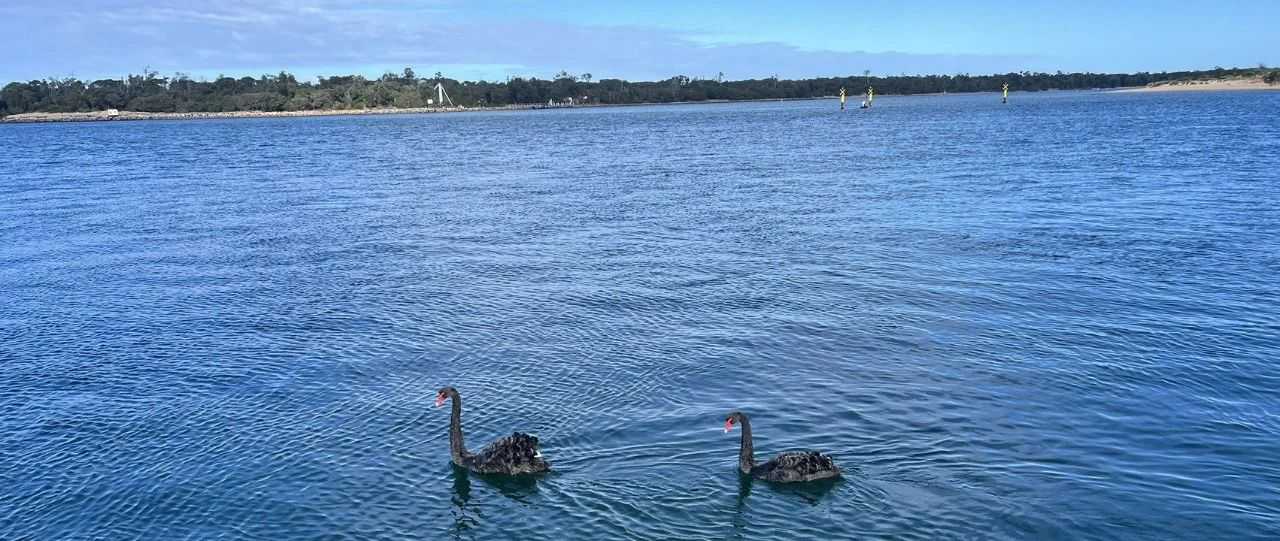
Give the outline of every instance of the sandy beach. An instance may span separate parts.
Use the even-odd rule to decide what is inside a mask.
[[[1162,82],[1142,87],[1135,87],[1116,90],[1116,92],[1172,92],[1195,91],[1229,91],[1280,90],[1280,85],[1268,84],[1260,78],[1252,78],[1248,79],[1228,79],[1193,81],[1182,81]]]

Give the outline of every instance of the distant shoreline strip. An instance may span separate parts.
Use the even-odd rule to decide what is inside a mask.
[[[530,110],[708,104],[804,101],[838,99],[837,95],[817,97],[682,101],[616,104],[525,104],[490,107],[430,107],[408,108],[334,109],[290,111],[187,112],[183,113],[122,111],[114,112],[102,111],[67,113],[26,113],[0,118],[0,123],[41,123],[172,120],[314,117],[481,112],[522,111]],[[1202,91],[1278,91],[1280,86],[1252,80],[1219,80],[1162,83],[1145,86],[1092,90],[1113,93],[1128,93]],[[896,97],[949,95],[946,93],[903,94]],[[978,94],[966,92],[950,95]],[[1091,90],[1078,90],[1085,93]]]
[[[437,107],[403,108],[337,109],[290,111],[241,111],[172,113],[168,112],[102,111],[67,113],[26,113],[0,118],[0,123],[114,122],[119,121],[176,120],[309,117],[455,113],[474,112],[488,112],[615,107],[762,102],[828,100],[835,97],[815,97],[811,98],[785,98],[734,100],[713,100],[619,104],[527,104],[492,107]]]

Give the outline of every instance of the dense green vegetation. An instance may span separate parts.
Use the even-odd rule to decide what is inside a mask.
[[[573,75],[564,71],[549,79],[515,77],[505,82],[459,81],[442,76],[419,77],[408,67],[400,74],[388,73],[372,81],[361,76],[320,77],[314,82],[299,81],[289,73],[238,78],[220,77],[212,81],[194,80],[180,73],[168,78],[151,71],[117,80],[109,79],[85,82],[72,78],[8,83],[0,93],[0,116],[30,112],[79,112],[112,109],[149,112],[288,111],[302,110],[423,107],[435,94],[435,83],[442,83],[454,102],[462,106],[501,106],[511,104],[540,104],[572,98],[579,103],[621,104],[683,101],[806,98],[836,95],[843,86],[854,96],[864,91],[867,80],[860,76],[788,80],[774,78],[731,81],[676,76],[661,82],[631,82],[618,79],[593,80],[591,74]],[[929,75],[872,77],[870,81],[880,94],[998,91],[1006,81],[1014,91],[1107,88],[1145,85],[1153,82],[1253,76],[1280,84],[1280,72],[1263,67],[1242,69],[1238,68],[1182,72],[1121,74],[1069,73],[1013,73],[989,75]]]

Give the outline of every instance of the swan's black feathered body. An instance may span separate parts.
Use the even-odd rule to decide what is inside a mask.
[[[831,458],[815,451],[791,452],[781,454],[766,463],[756,465],[751,468],[750,475],[756,478],[768,481],[782,483],[811,481],[836,477],[840,476],[840,471]]]
[[[755,464],[753,453],[753,443],[749,419],[742,412],[733,412],[726,418],[725,431],[729,431],[735,423],[741,425],[742,435],[739,462],[740,473],[754,478],[772,482],[785,483],[806,482],[840,477],[841,472],[830,456],[814,451],[789,452],[781,454],[769,461],[761,464]]]
[[[477,453],[463,456],[463,463],[459,465],[477,473],[516,474],[538,473],[548,471],[550,466],[542,459],[538,446],[538,439],[534,436],[518,432],[495,441]]]
[[[518,432],[493,442],[477,453],[471,453],[466,450],[463,439],[460,417],[461,413],[461,400],[455,388],[447,387],[440,390],[437,395],[436,403],[439,407],[447,398],[452,400],[450,427],[450,442],[451,460],[455,465],[480,474],[522,475],[550,471],[550,465],[541,458],[538,439],[534,436]]]

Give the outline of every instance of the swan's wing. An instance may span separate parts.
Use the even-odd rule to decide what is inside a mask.
[[[809,478],[815,475],[827,473],[838,473],[839,471],[831,457],[814,451],[806,452],[790,452],[779,455],[768,463],[769,470],[776,475],[786,473],[787,478]]]
[[[472,463],[477,471],[499,473],[532,473],[547,470],[549,466],[541,457],[537,437],[517,432],[511,435],[500,439],[493,442],[473,457]]]

